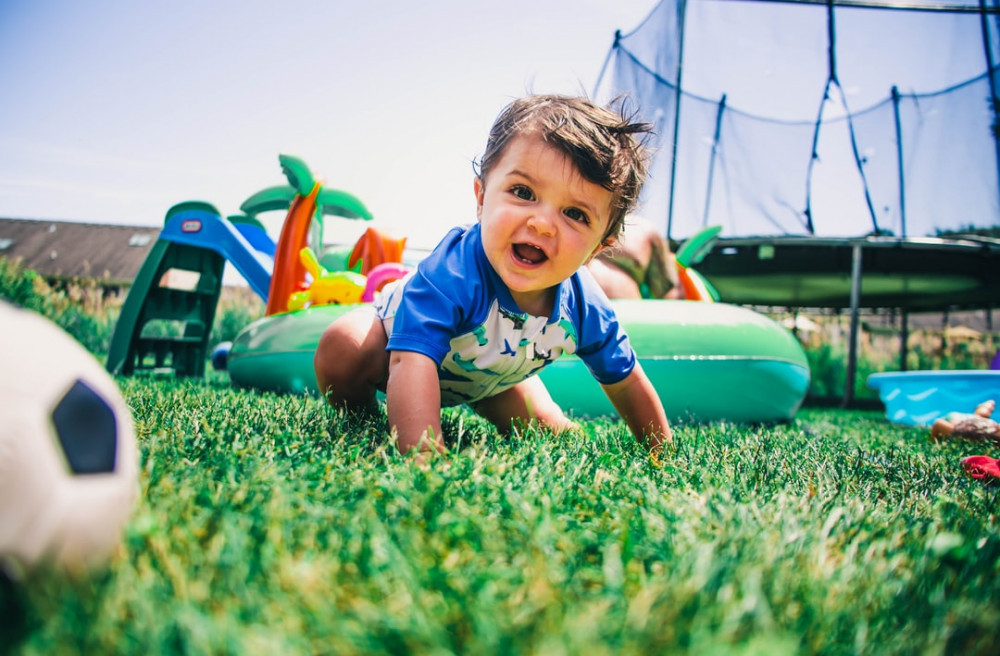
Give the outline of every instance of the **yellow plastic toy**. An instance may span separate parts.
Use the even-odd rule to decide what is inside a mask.
[[[349,304],[360,303],[365,290],[367,281],[365,276],[351,271],[343,271],[331,272],[322,267],[311,248],[305,247],[299,251],[300,259],[307,272],[312,276],[313,280],[307,289],[290,294],[288,301],[288,310],[293,311],[312,306],[332,304]]]

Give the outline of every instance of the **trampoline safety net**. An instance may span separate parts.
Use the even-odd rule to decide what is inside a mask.
[[[593,95],[600,100],[626,102],[656,129],[655,154],[640,213],[674,239],[684,239],[707,225],[721,225],[725,237],[776,235],[857,236],[875,233],[903,237],[934,236],[941,231],[1000,225],[1000,176],[996,120],[1000,53],[1000,0],[910,0],[906,2],[866,0],[663,0],[633,32],[616,35]]]

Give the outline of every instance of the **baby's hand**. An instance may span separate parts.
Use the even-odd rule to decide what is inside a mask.
[[[567,418],[564,418],[564,422],[560,425],[552,427],[553,433],[558,436],[566,432],[577,434],[583,429],[580,424]]]
[[[420,467],[425,470],[431,469],[432,467],[440,471],[444,471],[450,467],[450,460],[442,457],[445,452],[434,448],[428,449],[419,448],[421,449],[413,448],[407,455],[412,455],[414,462]]]
[[[650,461],[656,468],[662,468],[666,462],[666,455],[664,451],[664,444],[659,444],[649,449],[649,455]]]

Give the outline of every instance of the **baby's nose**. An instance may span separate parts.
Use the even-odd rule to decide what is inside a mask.
[[[552,211],[541,208],[529,218],[529,226],[541,235],[550,235],[554,233],[555,225],[555,219],[552,214]]]

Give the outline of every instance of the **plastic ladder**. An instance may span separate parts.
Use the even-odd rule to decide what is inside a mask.
[[[123,305],[111,342],[106,368],[113,375],[131,375],[138,372],[165,373],[171,371],[178,377],[203,377],[210,335],[221,290],[225,259],[221,254],[205,248],[158,239],[140,269]],[[219,213],[208,203],[193,201],[174,206],[167,214],[165,224],[179,212],[196,209]]]

